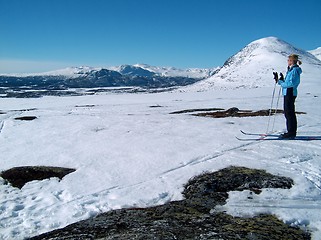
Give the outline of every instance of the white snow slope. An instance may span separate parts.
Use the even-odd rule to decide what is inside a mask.
[[[317,47],[319,48],[313,50],[307,51],[312,54],[320,60],[321,60],[321,47]]]
[[[47,97],[35,99],[1,99],[0,109],[8,114],[0,114],[0,171],[19,166],[40,165],[77,168],[77,170],[59,181],[55,178],[27,183],[21,190],[13,188],[0,179],[0,239],[21,239],[49,231],[112,209],[137,206],[142,207],[165,203],[169,201],[182,199],[183,184],[190,178],[205,171],[215,171],[231,165],[263,169],[274,174],[291,177],[296,184],[289,190],[279,189],[266,189],[252,199],[247,198],[249,192],[231,192],[228,202],[222,209],[233,215],[246,216],[264,212],[274,214],[285,222],[305,228],[312,232],[314,239],[321,239],[321,141],[276,141],[240,142],[235,137],[240,129],[253,132],[265,132],[268,117],[234,118],[219,119],[196,117],[188,114],[176,115],[168,114],[173,111],[192,108],[220,107],[225,108],[235,107],[256,110],[269,108],[273,86],[266,87],[219,90],[214,89],[204,92],[171,92],[152,94],[111,94],[76,97]],[[303,111],[308,114],[298,116],[298,135],[321,135],[321,92],[319,75],[312,77],[307,73],[303,77],[296,106],[298,111]],[[284,131],[284,116],[277,115],[275,121],[275,130]],[[33,121],[15,121],[14,117],[28,115],[39,117]],[[164,107],[150,108],[159,105]],[[22,109],[36,109],[28,111]]]

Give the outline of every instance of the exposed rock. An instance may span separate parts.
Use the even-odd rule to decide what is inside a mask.
[[[180,114],[194,112],[210,111],[212,111],[225,110],[221,108],[203,108],[201,109],[190,109],[178,111],[172,112],[169,114]]]
[[[38,109],[36,108],[30,108],[28,109],[24,109],[12,110],[10,111],[17,112],[23,112],[34,111]]]
[[[148,107],[152,108],[162,108],[163,106],[156,104],[158,105],[152,105]]]
[[[23,167],[17,167],[4,171],[0,173],[0,177],[1,177],[11,184],[14,187],[20,188],[21,189],[26,183],[31,181],[38,180],[48,179],[52,177],[56,177],[60,179],[61,179],[68,174],[75,171],[75,169],[57,167],[37,166],[25,166]]]
[[[269,116],[269,114],[270,110],[261,110],[257,111],[245,110],[241,110],[235,107],[233,107],[229,109],[224,111],[210,112],[199,113],[197,114],[193,114],[191,115],[197,116],[208,117],[217,118],[236,117],[245,117],[264,116]],[[283,110],[282,110],[276,109],[278,110],[274,110],[270,113],[273,115],[277,113],[283,113]]]
[[[310,239],[310,235],[302,230],[288,226],[274,216],[264,214],[250,218],[233,217],[223,212],[216,212],[210,213],[210,210],[218,204],[224,204],[228,196],[227,191],[237,190],[241,191],[245,189],[259,189],[269,187],[286,188],[290,188],[294,182],[291,179],[270,174],[262,170],[257,170],[239,167],[230,167],[214,173],[205,173],[192,179],[185,185],[185,189],[183,193],[186,199],[172,202],[158,206],[146,208],[136,208],[116,210],[101,214],[93,218],[75,223],[63,228],[31,238],[35,240],[40,239],[118,239],[126,240],[145,239],[205,239],[224,239],[228,240],[241,239],[264,239],[268,240],[277,239]]]
[[[219,108],[198,109],[189,109],[180,111],[176,111],[169,114],[179,114],[197,112],[202,112],[200,113],[194,113],[191,115],[195,116],[208,117],[216,118],[237,117],[246,117],[265,116],[269,116],[270,112],[270,110],[269,109],[265,110],[251,111],[253,110],[241,110],[236,107],[233,107],[226,110]],[[283,110],[277,109],[272,109],[271,114],[272,115],[276,114],[283,113]],[[307,114],[304,112],[295,112],[298,114]]]
[[[201,189],[206,189],[212,192],[218,192],[239,191],[256,189],[269,188],[277,188],[290,189],[294,183],[292,179],[286,177],[276,176],[266,172],[265,170],[250,169],[245,167],[236,167],[232,166],[213,173],[205,173],[199,176],[197,176],[189,180],[185,187],[183,193],[186,198],[193,196],[195,197],[198,194],[202,192]]]
[[[259,195],[261,188],[280,188],[287,189],[291,188],[293,184],[293,180],[289,178],[272,175],[263,170],[259,170],[242,167],[229,167],[213,173],[205,173],[199,176],[192,178],[184,187],[183,195],[188,200],[192,201],[194,205],[198,205],[208,211],[213,208],[218,204],[222,205],[226,203],[229,191],[237,191],[250,190]]]
[[[37,117],[35,116],[24,116],[22,117],[16,117],[15,120],[30,121],[35,120],[33,119],[37,119]]]
[[[95,107],[95,105],[89,104],[85,105],[77,105],[74,107],[79,108],[85,108],[90,107],[88,108],[92,107]]]
[[[192,209],[188,211],[183,207],[175,202],[161,207],[166,207],[163,212],[159,212],[160,208],[134,209],[126,209],[118,210],[102,214],[95,218],[70,225],[63,229],[44,234],[30,239],[36,240],[41,239],[54,239],[58,240],[73,239],[119,239],[123,240],[150,239],[162,239],[166,240],[175,239],[179,239],[183,240],[190,239],[224,239],[228,240],[251,239],[269,240],[290,239],[296,240],[303,239],[309,239],[309,235],[297,229],[289,227],[275,217],[268,215],[260,215],[253,218],[235,218],[229,215],[223,213],[209,214],[202,214]]]
[[[6,113],[0,110],[0,114],[6,114]]]

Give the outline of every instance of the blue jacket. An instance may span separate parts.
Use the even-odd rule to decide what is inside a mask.
[[[290,68],[289,68],[287,72],[284,80],[279,80],[278,83],[282,88],[282,92],[284,96],[287,94],[287,88],[293,88],[293,95],[296,96],[297,96],[297,87],[299,86],[300,82],[300,74],[302,73],[302,69],[297,65],[295,65]]]

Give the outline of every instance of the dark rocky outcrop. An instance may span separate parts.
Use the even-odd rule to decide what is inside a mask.
[[[237,117],[246,117],[265,116],[269,116],[270,112],[270,110],[269,109],[265,110],[251,111],[253,110],[241,110],[236,107],[233,107],[226,110],[219,108],[198,109],[190,109],[169,113],[173,114],[193,113],[193,116],[209,117],[216,118]],[[278,109],[274,109],[271,111],[271,115],[282,113],[283,113],[283,110]],[[307,114],[304,112],[295,112],[298,114]],[[192,112],[201,112],[199,113],[194,113]]]
[[[30,108],[28,109],[22,109],[10,110],[13,112],[26,112],[38,110],[37,108]]]
[[[22,116],[24,117],[19,117],[13,118],[16,120],[27,121],[31,121],[37,119],[37,117],[35,116]]]
[[[162,239],[166,240],[173,239],[224,239],[228,240],[241,239],[258,239],[262,240],[283,239],[310,239],[310,235],[302,230],[288,226],[274,216],[265,214],[259,215],[252,218],[243,218],[231,216],[223,212],[209,211],[219,204],[224,204],[228,196],[228,191],[236,190],[241,191],[247,189],[252,190],[256,193],[260,193],[260,188],[289,188],[293,185],[293,181],[289,178],[272,175],[262,170],[257,170],[240,167],[230,167],[214,173],[205,173],[190,180],[185,186],[183,193],[185,199],[181,201],[174,201],[163,205],[146,208],[132,208],[116,210],[101,214],[93,218],[75,223],[63,228],[31,238],[32,240],[45,239],[119,239],[125,240],[145,239]]]
[[[75,169],[57,167],[39,166],[25,166],[23,167],[17,167],[4,171],[0,173],[0,177],[1,177],[11,184],[14,187],[16,187],[21,189],[26,183],[31,181],[38,180],[48,179],[52,177],[56,177],[60,179],[61,179],[68,174],[75,171]]]
[[[165,106],[157,105],[152,105],[148,107],[153,108],[161,108]]]
[[[74,107],[79,108],[89,108],[94,107],[96,106],[92,104],[89,104],[85,105],[77,105]]]
[[[284,177],[276,176],[268,173],[263,170],[258,170],[241,167],[229,167],[213,173],[205,173],[190,180],[184,187],[183,195],[188,201],[192,201],[194,206],[198,205],[201,208],[205,208],[205,212],[213,208],[218,204],[223,205],[228,197],[228,191],[237,191],[250,190],[258,194],[260,193],[262,188],[281,188],[288,189],[292,187],[293,183],[291,179]]]
[[[189,109],[178,111],[172,112],[169,114],[181,114],[185,113],[198,112],[208,111],[212,111],[225,110],[222,108],[203,108],[199,109]]]
[[[194,114],[191,115],[197,116],[208,117],[217,118],[236,117],[246,117],[265,116],[269,116],[269,114],[270,110],[261,110],[257,111],[245,110],[241,110],[235,107],[233,107],[224,111],[208,112],[206,112]],[[282,110],[276,109],[278,110],[274,110],[270,113],[273,115],[277,113],[283,113],[283,110]]]

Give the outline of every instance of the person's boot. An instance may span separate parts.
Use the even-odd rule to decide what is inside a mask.
[[[296,135],[296,133],[287,133],[289,132],[281,134],[280,138],[283,139],[289,139],[290,140],[295,139]]]

